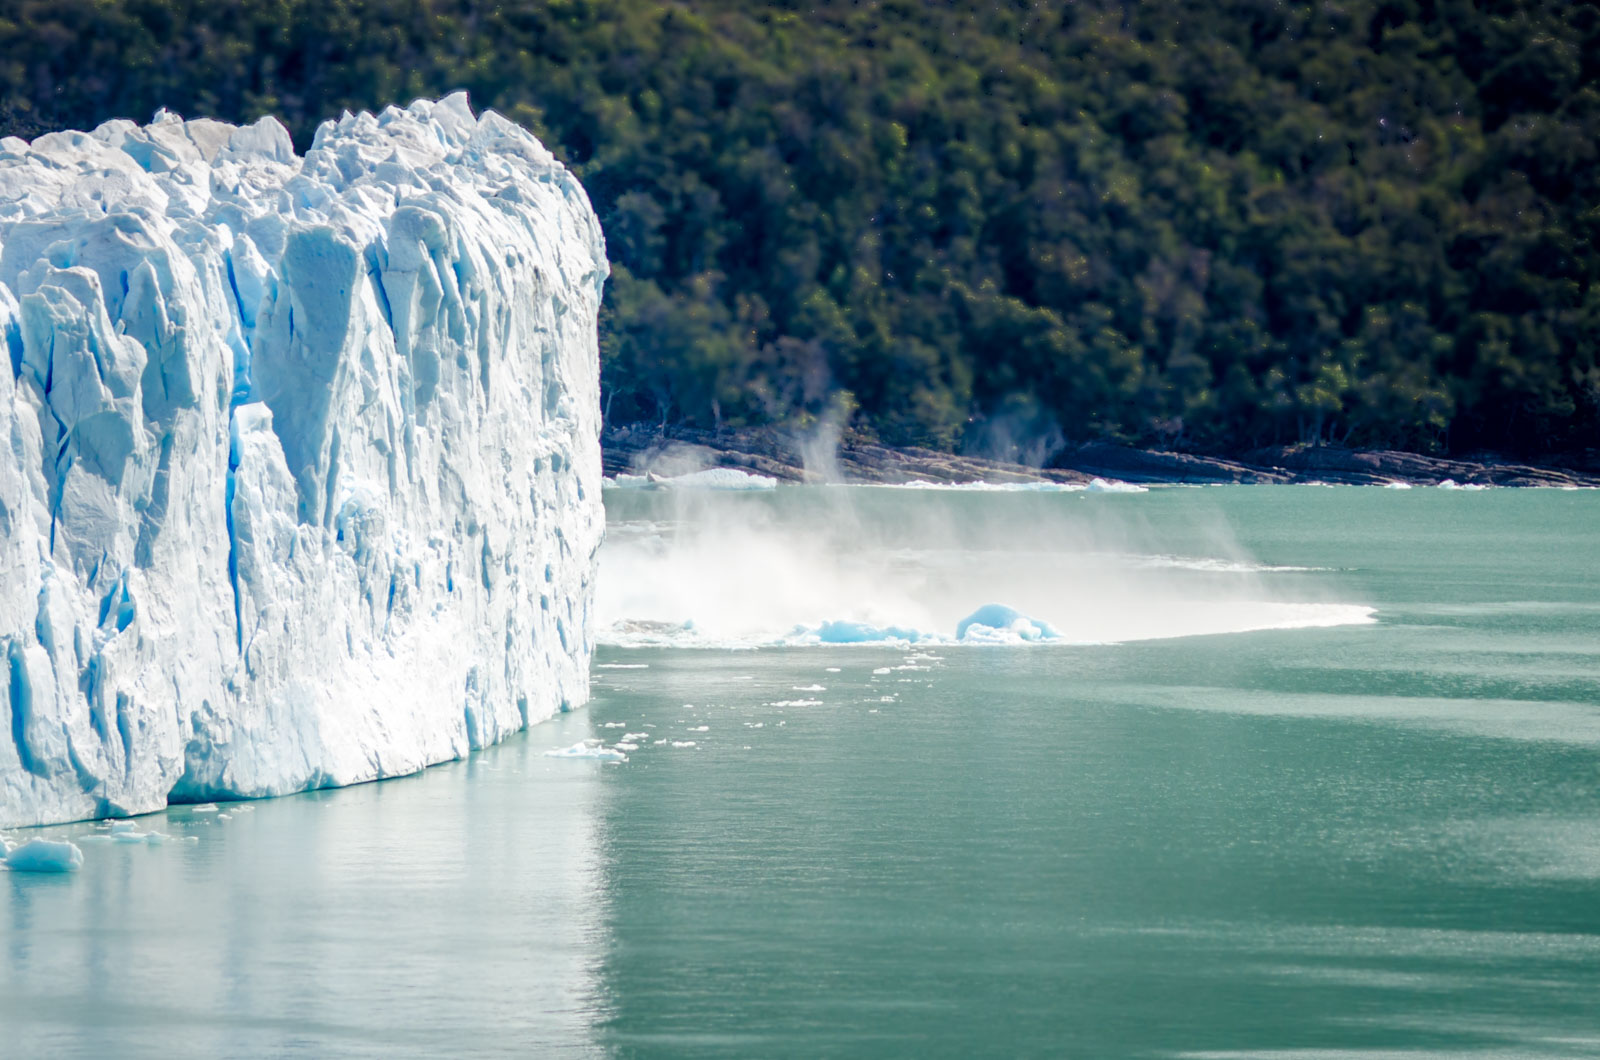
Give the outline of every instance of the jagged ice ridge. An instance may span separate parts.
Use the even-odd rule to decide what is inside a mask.
[[[587,698],[594,566],[602,530],[596,314],[607,267],[601,232],[582,187],[533,136],[490,111],[475,118],[463,94],[324,123],[303,159],[274,118],[243,127],[159,113],[149,126],[114,120],[92,131],[0,140],[0,336],[11,370],[0,372],[0,674],[0,827],[145,812],[175,801],[264,796],[404,774],[483,746]]]

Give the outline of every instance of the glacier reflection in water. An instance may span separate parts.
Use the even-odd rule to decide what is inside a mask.
[[[542,750],[591,735],[587,714],[564,715],[504,744],[414,777],[258,802],[176,808],[136,820],[174,838],[158,846],[92,841],[110,829],[96,824],[54,827],[48,834],[71,838],[86,851],[86,867],[68,877],[0,873],[0,1054],[10,1057],[528,1055],[589,1049],[598,1010],[593,972],[605,945],[605,903],[597,861],[603,764],[551,761]]]

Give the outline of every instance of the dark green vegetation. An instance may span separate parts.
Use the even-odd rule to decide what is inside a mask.
[[[0,130],[25,135],[169,108],[237,120],[280,114],[303,148],[322,117],[458,88],[532,128],[580,173],[606,228],[615,266],[601,336],[609,418],[693,425],[796,422],[843,411],[890,442],[980,446],[1059,424],[1066,434],[1220,451],[1291,440],[1458,450],[1487,446],[1528,453],[1593,444],[1600,410],[1600,10],[1588,2],[1373,2],[881,2],[759,5],[718,0],[507,0],[0,0]]]

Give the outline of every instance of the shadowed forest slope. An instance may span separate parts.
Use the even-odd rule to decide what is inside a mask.
[[[459,88],[537,132],[584,180],[607,232],[614,269],[601,328],[608,419],[701,428],[844,418],[887,442],[1016,454],[1063,436],[1222,452],[1296,441],[1448,451],[1490,447],[1524,454],[1595,445],[1600,394],[1600,8],[1580,2],[1063,2],[739,4],[720,0],[259,0],[0,0],[0,132],[27,137],[122,116],[146,120],[156,107],[238,121],[279,114],[304,149],[323,117]]]

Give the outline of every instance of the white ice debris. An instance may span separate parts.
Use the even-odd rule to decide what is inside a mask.
[[[82,850],[71,842],[34,838],[22,843],[9,851],[3,862],[6,868],[14,872],[59,873],[75,871],[82,867],[83,859]]]
[[[606,747],[594,740],[584,740],[568,747],[546,751],[544,756],[562,758],[576,758],[623,762],[627,761],[627,755],[621,750]]]
[[[591,584],[601,531],[596,314],[607,266],[601,234],[582,187],[531,135],[490,111],[475,117],[462,94],[324,123],[303,159],[273,118],[242,128],[163,113],[149,126],[113,120],[92,131],[0,140],[0,345],[11,357],[0,377],[0,642],[7,693],[0,701],[0,827],[153,811],[173,800],[270,795],[407,773],[493,742],[588,696]]]

